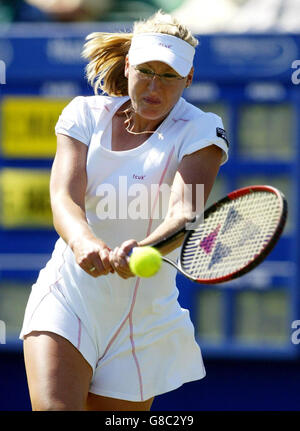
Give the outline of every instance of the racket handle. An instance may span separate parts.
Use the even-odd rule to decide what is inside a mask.
[[[198,225],[201,221],[202,219],[200,215],[196,215],[195,217],[188,222],[186,222],[184,226],[180,228],[170,235],[156,242],[151,244],[151,246],[156,248],[160,251],[167,246],[171,244],[176,243],[176,244],[183,240],[186,233],[190,230],[194,230]]]

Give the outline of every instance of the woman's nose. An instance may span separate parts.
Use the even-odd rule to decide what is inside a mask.
[[[149,88],[153,90],[154,89],[159,88],[161,85],[161,80],[159,76],[155,75],[154,75],[152,79],[150,80],[149,84]]]

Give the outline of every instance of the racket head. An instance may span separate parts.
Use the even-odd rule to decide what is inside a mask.
[[[194,230],[188,231],[183,242],[178,263],[181,272],[191,280],[203,284],[216,284],[232,280],[245,274],[261,263],[275,246],[285,226],[288,211],[286,198],[277,188],[267,185],[256,185],[242,188],[232,192],[208,208],[204,213],[203,222]]]

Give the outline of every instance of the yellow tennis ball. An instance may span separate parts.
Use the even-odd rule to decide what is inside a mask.
[[[129,266],[132,272],[139,277],[150,277],[157,273],[161,267],[162,259],[160,252],[154,248],[150,246],[146,246],[142,247],[135,247],[132,252],[129,262]]]

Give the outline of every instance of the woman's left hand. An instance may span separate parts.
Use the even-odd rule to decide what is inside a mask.
[[[122,243],[119,247],[115,247],[115,249],[111,251],[109,257],[111,266],[115,269],[119,276],[125,279],[136,276],[130,271],[129,265],[129,257],[128,255],[132,248],[138,246],[138,242],[134,239],[130,239]]]

